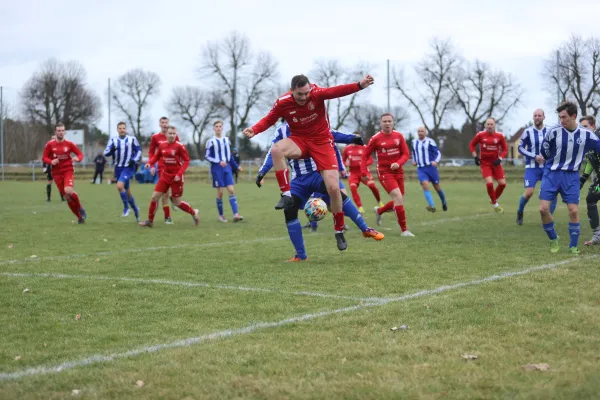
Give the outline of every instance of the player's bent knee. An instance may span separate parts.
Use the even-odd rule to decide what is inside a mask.
[[[290,208],[284,209],[284,212],[286,223],[296,220],[298,217],[298,209],[295,207]]]

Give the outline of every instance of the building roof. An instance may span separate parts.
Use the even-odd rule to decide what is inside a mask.
[[[526,128],[527,127],[521,127],[518,131],[513,134],[508,140],[508,143],[514,143],[519,141],[521,136]]]

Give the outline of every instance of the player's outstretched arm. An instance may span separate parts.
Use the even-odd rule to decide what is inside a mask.
[[[279,118],[283,116],[280,109],[279,100],[275,102],[273,107],[267,115],[260,120],[253,126],[251,128],[247,128],[243,131],[244,135],[250,138],[264,131],[273,125],[277,122]]]
[[[374,83],[374,79],[371,75],[367,75],[362,79],[358,82],[354,83],[335,86],[327,88],[317,88],[313,91],[315,96],[321,99],[326,100],[342,97],[355,93],[359,91],[368,87]]]
[[[335,130],[331,130],[332,135],[335,143],[346,144],[350,144],[354,142],[354,139],[358,137],[357,135],[340,132]]]

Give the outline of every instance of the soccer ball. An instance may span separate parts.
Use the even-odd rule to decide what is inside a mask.
[[[304,208],[304,211],[307,217],[311,221],[319,221],[323,219],[326,215],[328,211],[326,203],[322,199],[318,198],[310,198],[307,202]]]

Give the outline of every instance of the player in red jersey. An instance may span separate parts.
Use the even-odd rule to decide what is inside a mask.
[[[373,84],[374,80],[370,75],[355,83],[326,88],[321,88],[311,83],[305,75],[297,75],[292,78],[290,91],[278,99],[269,113],[251,128],[246,128],[242,133],[250,138],[264,131],[276,123],[279,118],[284,118],[290,128],[291,136],[280,141],[272,146],[271,153],[278,183],[283,196],[276,205],[274,209],[285,209],[294,207],[294,201],[291,196],[287,165],[287,159],[298,159],[312,157],[324,180],[331,203],[331,209],[334,219],[335,238],[339,250],[344,250],[348,247],[343,234],[344,224],[344,215],[342,211],[342,199],[339,186],[339,179],[338,164],[326,111],[325,100],[341,97],[355,93]]]
[[[404,187],[404,176],[403,165],[407,162],[410,157],[410,152],[404,136],[399,132],[393,130],[394,124],[393,116],[389,113],[384,113],[380,118],[380,122],[381,130],[371,138],[364,151],[361,164],[362,175],[368,174],[368,160],[372,153],[376,151],[377,161],[377,171],[379,180],[382,186],[393,199],[382,207],[375,207],[375,212],[377,220],[377,225],[381,225],[381,215],[384,213],[393,209],[395,213],[402,232],[402,236],[415,237],[407,228],[405,210],[403,205]]]
[[[507,143],[504,135],[496,131],[496,120],[491,117],[486,120],[485,127],[485,131],[477,133],[470,143],[469,147],[475,160],[476,165],[479,165],[485,182],[488,194],[496,212],[503,213],[503,208],[499,206],[497,201],[500,197],[506,186],[505,174],[501,164],[503,158],[507,155],[508,149]],[[477,156],[476,147],[479,143],[480,155]],[[497,181],[497,186],[494,190],[493,179]]]
[[[59,122],[55,127],[55,139],[50,140],[46,145],[43,154],[42,161],[46,164],[52,165],[52,174],[56,185],[61,195],[65,198],[70,209],[77,216],[79,225],[84,223],[87,215],[81,204],[78,196],[74,189],[74,170],[72,154],[74,153],[78,162],[82,161],[84,157],[82,153],[74,143],[64,139],[65,131],[65,125]]]
[[[192,215],[195,225],[199,225],[199,217],[198,210],[192,208],[187,202],[180,200],[183,193],[184,179],[184,175],[185,171],[189,165],[190,160],[188,152],[185,146],[181,143],[177,141],[177,132],[176,128],[168,125],[166,135],[168,141],[160,143],[156,152],[145,166],[145,168],[149,168],[162,158],[164,167],[161,173],[153,192],[150,204],[148,216],[148,220],[139,223],[141,226],[152,227],[155,213],[158,206],[158,200],[171,189],[171,199],[172,203],[184,211]]]
[[[169,126],[169,119],[166,117],[161,117],[159,121],[161,131],[151,136],[148,159],[151,159],[155,155],[158,148],[161,143],[167,142],[167,130]],[[162,201],[165,223],[168,224],[172,224],[172,220],[170,216],[170,210],[168,202],[169,200],[168,192],[165,192],[162,197]],[[165,167],[163,159],[160,159],[158,167],[159,180],[161,172]],[[157,173],[153,163],[150,169],[152,177]],[[179,137],[177,136],[175,140],[179,142]]]
[[[369,187],[380,207],[383,207],[381,200],[379,191],[370,172],[367,169],[367,175],[362,175],[361,164],[362,160],[362,156],[365,150],[365,145],[349,144],[344,149],[342,156],[343,162],[347,167],[350,174],[349,179],[349,184],[354,202],[358,208],[360,213],[364,213],[360,196],[358,192],[358,188],[361,182]],[[373,159],[371,154],[369,154],[367,160],[367,167],[373,163]],[[354,134],[360,136],[359,132]]]

